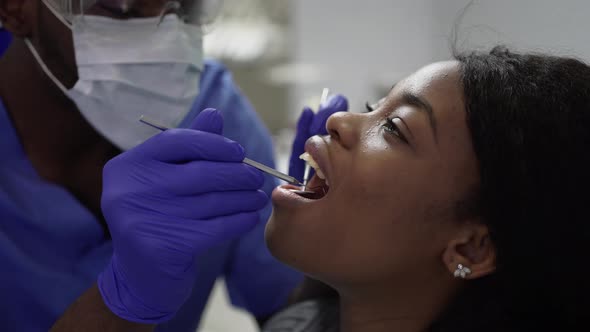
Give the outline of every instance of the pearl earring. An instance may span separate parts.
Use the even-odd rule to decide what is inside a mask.
[[[469,275],[472,273],[471,269],[461,264],[458,264],[457,268],[454,272],[453,274],[455,278],[460,278],[464,279]]]

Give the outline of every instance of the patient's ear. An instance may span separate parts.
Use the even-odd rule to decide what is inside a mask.
[[[2,23],[3,28],[7,30],[17,37],[22,38],[29,37],[33,29],[33,22],[35,22],[35,14],[37,2],[33,0],[0,0],[0,20]]]
[[[466,273],[459,275],[465,279],[477,279],[488,275],[494,272],[496,268],[496,250],[491,240],[488,227],[480,223],[474,222],[469,222],[460,227],[456,235],[449,242],[443,254],[442,258],[445,265],[448,269],[450,275],[454,275],[461,263]]]

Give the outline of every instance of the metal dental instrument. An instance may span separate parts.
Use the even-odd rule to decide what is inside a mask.
[[[310,166],[307,162],[305,167],[304,174],[304,182],[299,190],[290,190],[293,192],[300,195],[313,194],[315,194],[315,192],[310,190],[307,190],[307,186],[309,179],[310,170],[311,168]]]
[[[308,181],[309,183],[309,178],[311,167],[309,164],[310,163],[306,163],[304,171],[303,182],[303,190],[305,191],[307,187]]]
[[[315,192],[308,190],[307,187],[308,184],[311,171],[311,166],[307,163],[306,163],[304,171],[303,181],[303,185],[301,190],[294,190],[292,191],[298,194],[314,194]],[[328,88],[324,88],[320,99],[320,106],[326,102],[329,96],[330,91]]]
[[[275,177],[285,181],[291,184],[299,186],[304,185],[295,178],[286,174],[280,172],[272,168],[253,160],[248,158],[244,158],[243,163],[247,164],[262,171]],[[153,128],[163,131],[170,129],[165,126],[159,124],[149,119],[142,115],[139,121]]]

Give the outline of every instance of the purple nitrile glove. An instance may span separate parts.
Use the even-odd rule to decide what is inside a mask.
[[[98,286],[106,305],[117,315],[127,320],[142,323],[160,323],[172,318],[188,297],[195,282],[195,256],[215,245],[243,234],[252,229],[259,221],[258,211],[268,203],[268,197],[260,189],[263,184],[263,176],[260,171],[243,163],[244,151],[239,144],[221,136],[224,121],[216,110],[204,110],[196,119],[190,129],[170,129],[154,137],[108,162],[104,169],[103,182],[102,209],[112,236],[114,250],[111,262],[98,278]]]
[[[306,163],[298,157],[304,153],[305,142],[311,137],[317,135],[327,135],[326,124],[328,118],[333,114],[337,112],[344,112],[348,111],[348,101],[343,95],[333,95],[324,104],[320,105],[317,115],[308,107],[305,107],[297,123],[297,132],[292,147],[289,169],[289,174],[302,182]]]

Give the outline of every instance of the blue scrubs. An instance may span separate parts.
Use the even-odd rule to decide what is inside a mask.
[[[39,177],[25,154],[5,109],[0,100],[0,212],[0,331],[47,331],[73,301],[94,284],[97,276],[109,261],[112,250],[111,242],[106,238],[98,220],[65,189],[45,181]],[[259,227],[241,238],[212,249],[198,259],[198,276],[191,296],[174,319],[158,327],[156,331],[195,332],[216,277],[224,277],[232,303],[260,317],[271,314],[285,303],[288,295],[302,279],[301,275],[277,262],[266,249],[263,238],[265,222],[260,222]],[[222,111],[225,122],[224,135],[241,143],[251,159],[273,166],[273,153],[270,135],[248,102],[235,85],[229,72],[219,63],[207,61],[201,81],[201,90],[192,111],[182,124],[187,125],[203,108],[212,107]],[[273,178],[267,176],[264,189],[269,196],[276,183]],[[271,211],[270,204],[261,215],[262,221],[266,221]]]
[[[11,41],[11,35],[5,30],[1,28],[0,29],[0,55],[3,54],[9,45]]]

